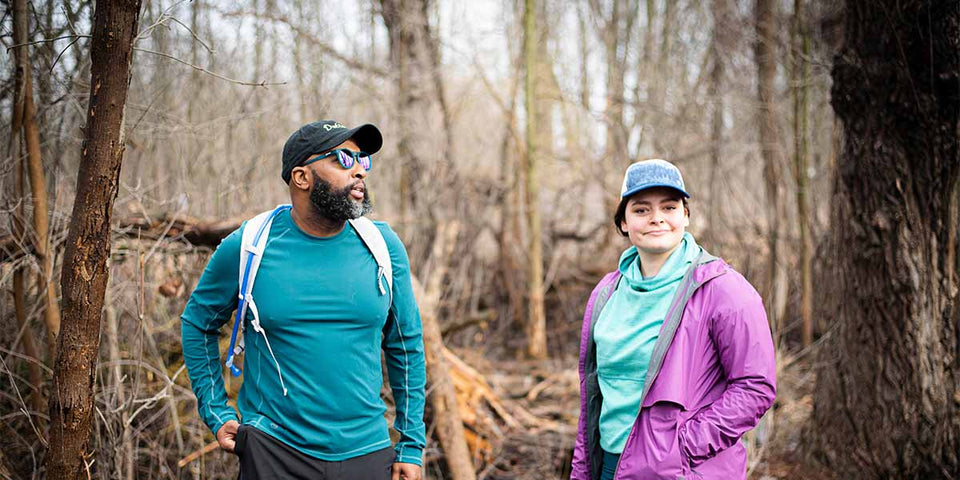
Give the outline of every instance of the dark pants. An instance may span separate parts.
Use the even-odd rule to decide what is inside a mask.
[[[603,452],[603,464],[601,480],[613,480],[621,454],[614,454],[604,451]]]
[[[390,480],[396,451],[389,447],[364,455],[341,461],[324,461],[305,454],[249,425],[241,425],[236,436],[236,446],[235,451],[240,460],[240,480],[282,479],[355,480]]]

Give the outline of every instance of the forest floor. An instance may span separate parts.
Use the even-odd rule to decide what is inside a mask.
[[[552,423],[553,427],[518,429],[506,429],[487,456],[479,478],[492,479],[568,479],[579,407],[579,386],[576,359],[553,359],[543,362],[513,361],[491,362],[461,349],[456,354],[484,375],[493,390],[506,401]],[[832,480],[833,476],[826,469],[805,461],[800,451],[804,427],[812,411],[812,402],[815,382],[810,358],[783,357],[778,360],[778,396],[775,404],[755,431],[745,436],[748,447],[749,480],[816,479]],[[426,474],[431,474],[429,465]]]

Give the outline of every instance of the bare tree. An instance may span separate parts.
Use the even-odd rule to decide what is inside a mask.
[[[714,22],[713,35],[710,46],[710,55],[713,63],[710,73],[708,95],[711,106],[710,174],[709,193],[710,203],[708,217],[711,229],[715,231],[715,224],[718,218],[718,210],[721,202],[715,200],[718,182],[717,175],[720,169],[724,129],[724,104],[723,91],[725,74],[725,47],[729,42],[725,41],[730,32],[729,17],[729,7],[726,0],[713,0],[712,7]]]
[[[604,115],[607,126],[606,141],[606,153],[616,159],[618,165],[623,165],[628,162],[627,144],[628,130],[625,123],[624,110],[625,77],[627,59],[633,31],[633,26],[637,17],[638,0],[613,0],[607,13],[599,0],[590,0],[589,4],[595,20],[599,25],[603,41],[607,67],[606,86],[606,102]]]
[[[841,478],[855,479],[896,478],[957,478],[960,474],[960,336],[960,289],[958,285],[958,197],[960,193],[960,29],[960,10],[953,0],[925,1],[880,0],[871,2],[846,1],[845,42],[833,63],[832,105],[843,126],[844,139],[831,206],[831,261],[822,281],[835,297],[835,304],[817,314],[829,318],[833,327],[820,352],[813,415],[812,446]]]
[[[33,234],[34,252],[41,266],[41,271],[38,277],[39,289],[45,297],[44,316],[48,333],[48,343],[52,352],[60,326],[60,320],[56,289],[53,280],[53,255],[50,249],[49,220],[46,180],[42,161],[37,112],[32,84],[32,76],[28,44],[28,14],[25,0],[14,0],[14,27],[16,66],[17,83],[20,87],[16,104],[21,105],[20,122],[23,132],[13,132],[13,136],[22,134],[27,154],[27,168],[33,203]],[[15,152],[18,158],[20,152]]]
[[[769,252],[766,284],[764,290],[768,317],[771,323],[775,338],[779,336],[780,309],[777,300],[784,297],[778,290],[784,286],[782,281],[783,273],[780,264],[780,237],[782,211],[780,197],[781,168],[784,156],[781,148],[777,114],[775,81],[777,66],[776,60],[777,28],[776,3],[772,0],[757,0],[755,9],[757,38],[755,46],[755,57],[758,75],[758,119],[761,154],[763,158],[768,228],[766,233]]]
[[[124,150],[122,128],[130,74],[134,40],[137,34],[141,0],[113,0],[97,2],[94,18],[91,54],[91,86],[82,158],[77,183],[77,191],[65,252],[62,280],[64,322],[58,340],[52,391],[49,404],[50,420],[50,445],[46,460],[48,479],[71,479],[88,476],[87,450],[92,424],[95,377],[100,340],[100,329],[104,297],[108,279],[107,261],[110,250],[110,224]]]
[[[537,169],[537,118],[535,104],[535,92],[537,64],[536,55],[536,43],[537,33],[535,0],[525,0],[524,9],[525,102],[526,122],[526,152],[522,169],[525,173],[526,213],[529,235],[528,264],[528,301],[527,332],[527,355],[536,359],[547,358],[543,282],[543,260],[539,203],[539,189]]]
[[[11,133],[7,151],[8,157],[14,159],[13,189],[16,206],[12,211],[10,228],[13,238],[24,244],[26,237],[24,168],[23,153],[23,125],[26,94],[26,81],[30,76],[29,64],[25,46],[14,48],[17,58],[14,64],[14,97],[12,107]],[[33,330],[27,327],[29,321],[26,300],[26,281],[24,269],[16,266],[12,278],[13,285],[14,311],[18,327],[22,334],[21,341],[25,354],[38,362],[42,359],[36,342]],[[42,377],[39,364],[35,362],[28,362],[29,379],[35,390],[32,396],[31,407],[38,411],[42,411],[43,399],[41,387]],[[14,43],[19,44],[26,43],[26,8],[25,1],[19,0],[14,4]]]
[[[431,2],[427,0],[381,0],[382,16],[389,33],[391,62],[395,70],[398,123],[400,130],[398,149],[401,165],[399,192],[400,196],[401,229],[406,229],[412,211],[421,212],[419,180],[425,176],[427,160],[423,155],[432,150],[431,137],[436,136],[427,128],[438,100],[434,75],[435,47],[428,16]]]
[[[810,210],[807,199],[807,171],[808,141],[807,134],[808,102],[808,68],[807,61],[810,51],[810,44],[805,25],[803,4],[804,0],[795,0],[794,15],[793,77],[794,91],[794,135],[795,139],[794,164],[794,175],[796,183],[797,220],[799,230],[800,256],[802,339],[803,346],[809,346],[813,341],[813,316],[812,243],[810,236]]]

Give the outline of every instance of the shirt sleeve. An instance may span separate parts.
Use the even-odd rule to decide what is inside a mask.
[[[409,261],[405,248],[397,235],[385,224],[378,222],[377,226],[381,229],[390,252],[393,274],[392,302],[384,329],[382,346],[385,356],[389,381],[396,406],[396,418],[394,427],[401,436],[395,448],[397,453],[395,462],[401,462],[422,465],[422,452],[425,445],[425,427],[423,417],[424,412],[426,373],[420,314],[412,290]]]
[[[228,405],[222,372],[218,339],[219,330],[231,317],[231,312],[235,310],[238,294],[239,256],[242,226],[223,240],[211,257],[181,316],[181,333],[183,356],[193,390],[196,396],[200,417],[215,435],[221,426],[229,420],[239,420],[236,411]]]

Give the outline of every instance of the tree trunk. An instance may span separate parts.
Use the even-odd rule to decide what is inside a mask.
[[[721,203],[717,195],[718,174],[721,160],[724,128],[723,121],[724,108],[723,89],[723,84],[725,73],[725,62],[723,56],[724,32],[729,31],[727,7],[726,0],[713,0],[712,9],[714,20],[714,29],[711,44],[711,55],[713,63],[709,78],[708,97],[711,104],[710,178],[709,187],[709,194],[708,229],[716,235],[719,215],[719,208]]]
[[[12,127],[7,152],[8,158],[14,159],[13,189],[16,206],[11,217],[10,231],[18,243],[23,243],[26,238],[24,168],[22,135],[24,110],[25,78],[29,76],[29,64],[25,55],[17,55],[17,60],[14,64],[14,96],[11,115]],[[31,396],[31,408],[38,412],[43,410],[42,375],[38,362],[42,362],[42,358],[36,342],[33,330],[29,328],[26,303],[26,280],[23,268],[18,268],[13,272],[12,281],[13,285],[14,311],[18,328],[22,333],[22,343],[25,355],[35,360],[27,362],[29,379],[33,389]],[[14,11],[14,44],[24,43],[26,39],[26,9],[24,0],[17,0]],[[27,47],[18,47],[15,51],[26,50]]]
[[[782,296],[780,284],[783,277],[779,264],[780,222],[782,216],[779,191],[783,158],[779,137],[775,82],[777,66],[776,59],[777,29],[776,6],[774,0],[756,0],[756,21],[757,41],[755,45],[755,57],[758,74],[758,117],[760,146],[764,164],[763,172],[766,196],[768,225],[767,236],[769,258],[764,298],[768,316],[775,339],[780,336],[780,315],[779,300]]]
[[[535,0],[525,0],[524,15],[525,97],[526,127],[525,132],[527,145],[523,169],[526,173],[525,200],[530,244],[528,258],[528,286],[527,349],[527,356],[536,359],[542,359],[547,357],[544,303],[541,226],[539,212],[539,180],[537,174],[537,123],[535,101],[535,79],[537,67],[536,54],[536,15]]]
[[[110,221],[116,196],[124,146],[122,131],[123,117],[129,82],[134,39],[138,30],[139,0],[98,1],[94,18],[91,48],[91,90],[75,200],[65,252],[62,280],[64,322],[59,336],[52,391],[49,404],[50,422],[47,474],[49,479],[73,479],[88,476],[87,452],[92,422],[95,378],[100,339],[100,328],[104,296],[108,280],[107,262],[110,249]]]
[[[438,229],[432,255],[436,266],[431,273],[426,290],[413,278],[414,292],[421,310],[422,327],[427,371],[427,378],[431,393],[430,397],[437,436],[443,449],[444,455],[452,480],[475,480],[476,476],[467,443],[454,385],[444,353],[443,341],[437,316],[442,287],[449,261],[459,230],[458,223],[443,224]]]
[[[22,95],[19,99],[22,103],[22,133],[27,152],[28,177],[30,182],[33,204],[33,221],[35,253],[41,266],[41,271],[38,277],[38,289],[43,296],[45,304],[44,317],[48,333],[48,344],[52,352],[60,326],[60,319],[57,301],[57,294],[53,280],[53,265],[49,242],[49,218],[45,177],[42,163],[36,105],[33,98],[32,77],[30,64],[29,47],[25,45],[15,49],[17,69],[22,78]],[[28,42],[28,14],[25,0],[15,0],[14,9],[14,44],[23,44]]]
[[[522,71],[520,62],[523,55],[516,55],[514,62],[514,75],[511,80],[510,95],[510,102],[504,112],[504,134],[500,149],[501,169],[499,178],[504,190],[501,196],[501,206],[500,229],[498,233],[498,246],[502,287],[507,296],[507,307],[509,314],[502,317],[508,319],[507,323],[509,327],[519,326],[525,323],[523,286],[521,258],[523,235],[520,216],[520,184],[517,173],[521,170],[517,158],[521,155],[519,146],[516,109]]]
[[[813,319],[812,244],[809,231],[810,219],[809,207],[807,201],[807,158],[808,150],[807,127],[807,92],[808,66],[806,62],[810,52],[809,38],[806,33],[803,15],[803,0],[795,0],[794,17],[794,40],[794,134],[795,138],[794,173],[796,184],[797,218],[799,233],[800,252],[802,345],[809,346],[813,341]]]
[[[873,2],[847,1],[844,45],[834,60],[832,105],[845,130],[831,210],[833,256],[823,281],[836,297],[836,307],[817,313],[831,319],[834,328],[820,352],[811,436],[813,448],[842,479],[899,478],[960,478],[960,359],[958,355],[960,307],[957,279],[957,205],[960,182],[960,14],[955,0],[927,1],[878,0]]]
[[[433,151],[436,147],[432,141],[436,134],[430,127],[433,102],[438,96],[434,94],[435,82],[432,55],[433,50],[429,45],[433,40],[429,34],[429,23],[427,15],[430,0],[381,0],[381,13],[389,34],[391,62],[396,73],[395,82],[397,90],[397,121],[400,131],[398,154],[401,165],[400,190],[401,231],[409,241],[417,235],[411,236],[408,227],[411,223],[410,217],[415,212],[420,212],[421,197],[420,181],[423,177],[426,163],[425,153]],[[422,252],[411,252],[411,259],[422,256]]]

